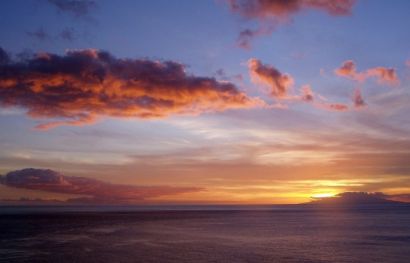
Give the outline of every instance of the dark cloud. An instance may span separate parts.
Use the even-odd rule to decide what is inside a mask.
[[[146,119],[151,118],[160,118],[178,114],[198,114],[205,112],[239,108],[247,108],[265,105],[259,98],[250,98],[244,93],[238,90],[234,84],[207,77],[199,77],[187,74],[183,65],[172,61],[156,61],[144,59],[119,59],[106,52],[92,49],[86,50],[70,50],[63,56],[47,53],[41,53],[29,56],[24,61],[15,61],[0,66],[0,105],[4,107],[18,107],[26,109],[29,116],[35,118],[60,118],[39,126],[36,128],[45,129],[61,125],[80,125],[93,122],[103,116]]]
[[[40,28],[34,31],[31,31],[27,32],[27,35],[31,37],[41,41],[45,41],[51,39],[50,35],[42,28]]]
[[[48,4],[49,3],[56,7],[59,11],[68,13],[77,17],[85,16],[89,14],[91,11],[97,7],[97,2],[92,0],[48,0]]]
[[[252,30],[253,29],[246,29],[241,31],[238,37],[237,41],[237,45],[241,48],[250,50],[251,48],[251,43],[254,38],[259,36],[263,36],[271,34],[274,30],[276,26],[265,26],[260,28]]]
[[[59,37],[62,39],[68,41],[74,41],[76,38],[76,34],[73,28],[65,28],[60,32]]]
[[[202,190],[201,188],[193,187],[148,186],[142,186],[115,184],[105,182],[95,179],[80,177],[66,176],[52,170],[46,169],[39,169],[27,168],[10,172],[0,178],[0,183],[10,187],[43,191],[55,193],[65,194],[84,195],[84,197],[72,199],[68,201],[88,202],[105,203],[103,202],[116,203],[125,203],[142,202],[157,197],[167,195],[175,195],[189,192],[193,192]]]
[[[10,58],[7,52],[0,47],[0,65],[3,65],[9,63],[10,59]]]
[[[250,48],[250,43],[255,37],[272,33],[278,24],[289,19],[294,15],[304,10],[311,9],[322,11],[334,16],[342,16],[349,15],[356,0],[227,0],[228,3],[232,11],[247,19],[259,21],[259,28],[255,30],[246,29],[241,32],[238,39],[238,45],[243,48],[248,49]]]

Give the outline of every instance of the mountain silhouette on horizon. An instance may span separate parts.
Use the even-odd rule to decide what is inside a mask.
[[[335,206],[354,206],[375,205],[394,205],[407,204],[404,202],[394,201],[388,199],[388,196],[380,192],[371,193],[367,192],[346,192],[338,194],[332,197],[321,198],[317,198],[309,202],[304,205],[312,205]]]

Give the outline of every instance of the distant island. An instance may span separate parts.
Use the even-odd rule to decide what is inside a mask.
[[[409,203],[391,200],[388,199],[389,196],[379,192],[374,193],[362,192],[344,192],[331,197],[317,198],[307,203],[301,205],[314,206],[319,206],[352,207],[358,206],[391,205],[409,205]]]

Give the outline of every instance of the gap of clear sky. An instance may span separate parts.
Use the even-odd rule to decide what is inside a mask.
[[[42,202],[53,201],[85,203],[231,203],[245,204],[296,203],[309,201],[312,196],[327,196],[348,191],[381,192],[395,200],[410,200],[410,48],[410,1],[364,0],[317,1],[313,0],[277,1],[273,0],[165,1],[18,0],[0,2],[0,172],[0,199],[4,202]]]

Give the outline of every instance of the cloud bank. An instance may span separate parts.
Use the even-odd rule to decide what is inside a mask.
[[[25,189],[38,190],[54,193],[67,194],[84,195],[84,198],[69,199],[69,201],[103,203],[126,203],[141,202],[157,197],[167,195],[174,195],[203,190],[196,187],[181,187],[159,186],[142,186],[115,184],[105,182],[95,179],[80,177],[66,176],[52,170],[46,169],[38,169],[29,168],[10,172],[4,176],[0,176],[0,183],[7,186],[12,187]]]
[[[62,125],[81,125],[93,122],[99,118],[107,116],[115,117],[149,119],[150,118],[161,118],[181,114],[199,114],[204,112],[221,111],[228,109],[250,108],[264,105],[263,101],[257,98],[252,98],[237,89],[235,85],[228,82],[218,81],[214,78],[193,76],[186,73],[183,64],[171,61],[156,61],[145,59],[122,59],[116,58],[107,52],[92,49],[82,50],[72,50],[61,56],[49,53],[39,53],[20,61],[10,61],[6,53],[0,48],[0,105],[4,107],[19,107],[27,110],[27,114],[32,118],[60,119],[37,126],[40,130]]]

